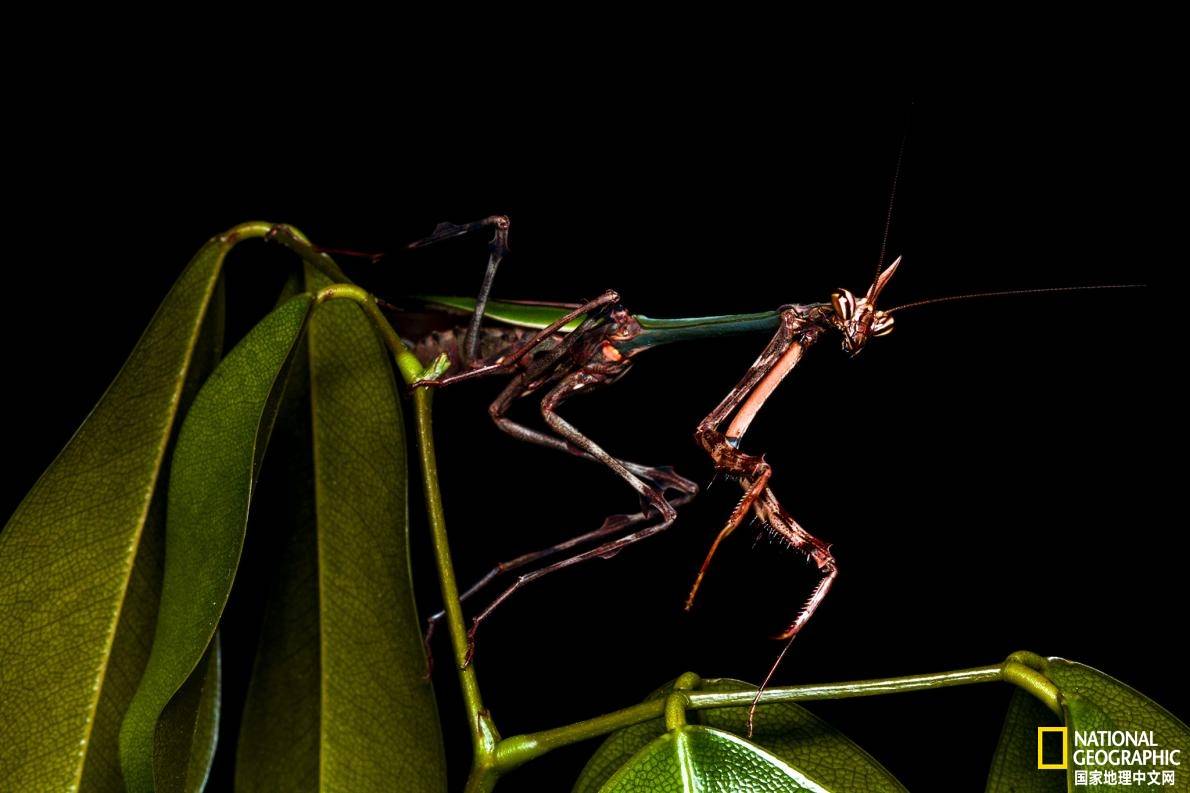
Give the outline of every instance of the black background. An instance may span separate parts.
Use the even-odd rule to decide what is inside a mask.
[[[578,300],[615,287],[630,309],[659,317],[741,312],[824,299],[836,285],[863,292],[873,275],[900,138],[909,130],[890,248],[906,262],[886,292],[887,305],[977,290],[1151,281],[1154,266],[1137,252],[1148,228],[1136,205],[1148,178],[1135,172],[1132,120],[1117,95],[1056,83],[983,89],[809,98],[778,81],[722,81],[709,77],[687,86],[656,77],[517,107],[477,87],[452,98],[448,108],[406,105],[390,119],[353,103],[301,106],[269,90],[232,109],[221,96],[171,108],[101,91],[31,104],[8,158],[7,298],[0,322],[6,352],[4,513],[8,514],[97,400],[189,256],[212,234],[249,218],[293,222],[320,244],[389,253],[383,261],[343,260],[350,275],[379,294],[475,294],[486,253],[483,238],[411,255],[400,249],[442,220],[467,221],[498,211],[513,217],[512,252],[496,281],[496,297]],[[775,490],[804,526],[832,542],[842,570],[836,588],[779,670],[775,683],[820,682],[934,671],[995,662],[1017,648],[1082,660],[1129,682],[1185,719],[1190,706],[1175,645],[1184,626],[1184,541],[1159,502],[1169,493],[1169,364],[1152,324],[1162,307],[1151,289],[964,302],[901,314],[894,334],[847,361],[832,339],[815,348],[769,403],[744,445],[769,456]],[[686,507],[673,530],[617,556],[551,576],[515,596],[481,632],[477,664],[487,703],[504,735],[562,724],[630,704],[683,671],[759,680],[780,647],[765,637],[785,626],[815,581],[805,564],[742,531],[722,550],[691,615],[680,608],[697,566],[737,496],[722,483]],[[467,583],[499,561],[595,527],[606,514],[636,507],[632,492],[599,467],[515,442],[492,427],[483,409],[501,386],[486,381],[443,391],[436,402],[439,453],[456,568]],[[753,337],[651,350],[617,387],[568,404],[563,414],[608,449],[629,459],[669,465],[705,484],[711,473],[691,430],[735,382],[767,340]],[[981,790],[1010,691],[1001,685],[811,705],[916,790]],[[251,660],[263,575],[237,584],[225,646],[226,728],[211,789],[228,789],[237,712]],[[256,242],[236,249],[229,268],[235,334],[271,303],[291,259]],[[507,778],[509,790],[566,790],[595,744],[561,750]],[[436,678],[454,785],[460,787],[470,760],[455,681],[443,663]],[[415,510],[414,558],[421,609],[438,606],[422,515]],[[250,541],[245,563],[270,562]]]

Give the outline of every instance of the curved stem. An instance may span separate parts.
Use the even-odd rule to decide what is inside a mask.
[[[499,736],[489,715],[483,705],[475,673],[475,666],[466,662],[467,640],[464,618],[451,558],[439,485],[432,433],[431,403],[432,395],[430,389],[416,389],[413,395],[418,442],[429,521],[448,627],[473,741],[477,771],[489,764],[494,757]]]
[[[307,263],[334,282],[348,282],[349,280],[331,257],[327,254],[316,249],[304,234],[292,226],[285,224],[265,224],[269,227],[263,235],[267,240],[274,241],[293,251]],[[254,223],[249,225],[257,226],[262,224]]]
[[[1057,688],[1042,672],[1018,662],[1010,658],[1004,665],[1003,676],[1004,680],[1013,684],[1033,695],[1060,718],[1064,718],[1060,692]]]
[[[346,283],[336,283],[322,289],[315,296],[316,305],[335,299],[347,299],[357,304],[369,318],[386,346],[394,357],[399,373],[407,385],[413,385],[423,374],[423,368],[420,362],[405,345],[382,312],[375,296],[357,285]]]
[[[1002,681],[1002,663],[987,666],[948,672],[820,685],[798,686],[769,689],[762,694],[759,701],[764,703],[810,701],[825,699],[838,699],[918,691],[979,683]],[[755,691],[691,693],[689,697],[692,709],[728,707],[750,705],[755,696]]]
[[[1011,659],[1003,663],[947,672],[819,685],[809,685],[769,688],[758,697],[761,704],[849,698],[919,691],[981,683],[1010,682],[1032,693],[1053,709],[1057,702],[1057,689],[1039,672]],[[650,701],[571,725],[503,739],[497,746],[496,765],[503,770],[509,770],[554,749],[667,715],[667,708],[676,705],[667,698]],[[753,689],[731,692],[683,692],[687,710],[750,706],[756,696]]]

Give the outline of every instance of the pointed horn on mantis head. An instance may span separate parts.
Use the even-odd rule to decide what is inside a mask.
[[[890,265],[877,274],[876,278],[867,292],[866,299],[868,305],[874,307],[879,295],[891,279],[901,263],[903,257],[898,256]]]

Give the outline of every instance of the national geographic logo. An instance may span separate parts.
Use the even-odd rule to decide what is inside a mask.
[[[1151,731],[1136,731],[1114,730],[1074,731],[1072,752],[1068,727],[1037,727],[1037,769],[1042,770],[1067,770],[1073,762],[1075,787],[1091,785],[1126,786],[1134,785],[1163,786],[1176,786],[1176,771],[1181,763],[1181,749],[1162,747]]]

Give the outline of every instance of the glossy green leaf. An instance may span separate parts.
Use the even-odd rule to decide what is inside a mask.
[[[148,664],[121,727],[119,742],[121,767],[131,793],[154,790],[153,739],[162,712],[194,670],[211,642],[234,579],[242,548],[251,498],[292,358],[304,331],[313,302],[309,295],[298,295],[268,315],[224,359],[199,392],[182,426],[171,462],[166,531],[166,560],[158,620]]]
[[[354,304],[332,301],[317,308],[308,333],[308,398],[301,403],[306,415],[285,413],[298,424],[290,429],[298,439],[312,437],[312,446],[290,459],[296,494],[293,524],[270,600],[240,736],[236,790],[442,791],[446,788],[444,754],[432,687],[423,679],[426,661],[409,577],[407,485],[404,424],[390,359],[365,314]],[[307,271],[307,289],[312,292],[329,283],[323,276]]]
[[[1037,739],[1039,727],[1061,726],[1061,720],[1034,696],[1022,690],[1016,690],[1012,696],[989,774],[986,793],[1064,793],[1067,789],[1066,776],[1062,771],[1037,769]]]
[[[751,741],[778,757],[824,789],[837,793],[904,793],[904,788],[877,761],[832,727],[796,703],[772,703],[758,708]],[[604,742],[588,762],[574,788],[575,793],[594,793],[637,752],[665,731],[663,720],[657,719],[617,731]],[[747,733],[747,707],[691,711],[686,715],[690,721],[740,735]],[[698,691],[755,691],[750,684],[730,679],[707,679],[698,684]],[[648,699],[661,698],[673,688],[671,684],[652,693]]]
[[[601,793],[709,793],[747,790],[760,793],[829,793],[777,757],[745,739],[717,729],[693,725],[689,725],[659,736],[637,753],[600,788]]]
[[[116,378],[76,434],[35,484],[0,534],[0,708],[5,740],[0,741],[0,790],[123,790],[116,751],[118,727],[148,655],[160,582],[162,522],[153,519],[165,509],[159,488],[163,462],[179,411],[218,355],[222,328],[218,285],[224,258],[239,236],[226,235],[212,239],[193,259],[164,300]]]
[[[217,742],[220,715],[221,659],[219,636],[217,632],[209,648],[197,667],[163,711],[155,731],[154,750],[154,776],[159,790],[197,793],[204,788],[211,769]]]

